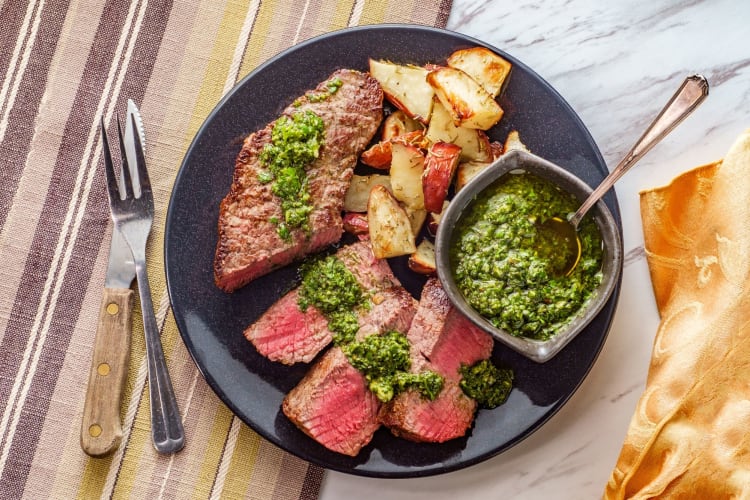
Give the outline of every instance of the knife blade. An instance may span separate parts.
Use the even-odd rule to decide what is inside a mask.
[[[119,231],[113,226],[108,264],[101,304],[82,422],[80,442],[84,452],[93,457],[107,456],[119,447],[122,437],[122,425],[120,413],[130,355],[133,297],[134,292],[130,287],[135,277],[135,267],[131,251]],[[133,175],[135,166],[135,144],[132,136],[138,132],[144,145],[145,139],[139,111],[132,100],[128,100],[128,108],[124,140],[126,144],[125,155],[135,187],[140,195],[140,187],[137,183],[137,175]],[[131,115],[141,124],[139,132],[133,129]],[[119,176],[120,192],[124,192],[122,175]]]

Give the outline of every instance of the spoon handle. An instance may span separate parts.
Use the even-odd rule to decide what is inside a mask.
[[[707,97],[709,85],[705,77],[699,74],[688,76],[666,105],[625,157],[591,194],[583,203],[569,221],[576,228],[587,212],[627,170],[640,160],[647,152],[667,135],[683,120]]]

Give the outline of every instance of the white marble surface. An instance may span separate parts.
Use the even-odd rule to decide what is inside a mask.
[[[681,172],[722,157],[733,141],[750,122],[750,2],[739,0],[624,0],[612,3],[592,0],[490,0],[454,0],[448,28],[483,40],[523,60],[551,84],[569,101],[591,132],[611,168],[626,153],[687,74],[698,72],[706,75],[711,85],[709,99],[615,186],[622,211],[626,258],[620,301],[607,342],[589,376],[566,406],[538,431],[510,450],[478,465],[452,473],[427,478],[384,480],[327,472],[321,500],[340,500],[356,498],[453,500],[460,498],[584,499],[600,497],[615,462],[632,413],[644,385],[653,339],[659,322],[644,255],[638,198],[640,190],[665,184]]]

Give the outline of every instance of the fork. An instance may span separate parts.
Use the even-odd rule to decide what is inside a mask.
[[[121,156],[121,170],[123,193],[118,187],[118,181],[115,174],[103,117],[101,124],[105,170],[110,208],[116,229],[120,231],[133,254],[144,325],[150,399],[152,438],[155,449],[161,453],[175,453],[184,447],[184,429],[166,363],[154,312],[149,283],[146,270],[145,256],[146,244],[153,223],[154,211],[153,196],[139,133],[134,133],[136,168],[137,179],[131,179],[131,170],[126,157],[124,140],[118,117],[117,124]],[[140,185],[140,196],[136,197],[133,192],[137,181]],[[139,130],[133,117],[134,130]]]

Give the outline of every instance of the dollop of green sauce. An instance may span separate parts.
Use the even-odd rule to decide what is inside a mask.
[[[325,316],[328,321],[329,328],[334,334],[334,341],[337,345],[346,343],[351,341],[359,328],[356,311],[362,307],[369,307],[367,296],[355,277],[340,260],[333,255],[309,260],[302,264],[300,271],[302,278],[299,294],[298,305],[302,311],[306,310],[309,306],[313,306]]]
[[[580,202],[551,182],[531,174],[506,174],[474,201],[458,225],[451,258],[458,288],[473,307],[493,324],[516,336],[546,341],[573,319],[583,306],[592,296],[602,279],[601,269],[603,252],[601,236],[593,220],[587,216],[579,226],[582,254],[579,264],[570,276],[560,276],[554,271],[564,266],[566,244],[548,231],[540,231],[537,225],[554,216],[564,219],[577,209]]]
[[[325,128],[323,120],[311,110],[305,110],[289,116],[281,116],[273,126],[271,142],[265,145],[259,156],[260,162],[269,170],[259,173],[259,180],[264,183],[273,182],[271,191],[281,199],[281,206],[284,220],[272,220],[277,226],[278,234],[287,241],[291,236],[291,229],[298,228],[309,230],[308,219],[313,209],[308,188],[308,178],[306,169],[318,156],[325,137]]]
[[[373,334],[358,342],[354,338],[359,328],[357,311],[370,306],[369,296],[351,272],[334,254],[323,257],[313,258],[303,263],[300,269],[302,279],[299,291],[298,306],[303,312],[312,305],[328,319],[328,327],[334,334],[334,344],[341,347],[350,363],[364,375],[370,390],[383,402],[390,401],[395,395],[410,388],[418,390],[423,397],[434,400],[443,388],[443,378],[435,372],[410,373],[409,342],[405,335],[395,331],[385,333],[381,335]]]
[[[410,388],[419,391],[422,396],[430,400],[434,400],[442,389],[444,381],[440,375],[432,371],[426,371],[419,373],[410,373],[409,342],[405,335],[395,331],[391,331],[381,335],[369,335],[359,342],[351,342],[343,346],[342,349],[353,366],[360,371],[368,382],[368,387],[382,402],[388,402],[396,395]]]
[[[499,368],[489,360],[483,360],[471,366],[463,365],[460,369],[462,380],[458,383],[466,395],[476,400],[480,406],[491,409],[503,404],[506,400],[511,391],[514,375],[512,370]]]
[[[326,82],[324,91],[312,92],[308,93],[306,96],[309,102],[318,102],[323,101],[327,99],[332,95],[336,93],[343,84],[342,80],[336,77]],[[296,101],[295,104],[299,105],[299,101]]]

